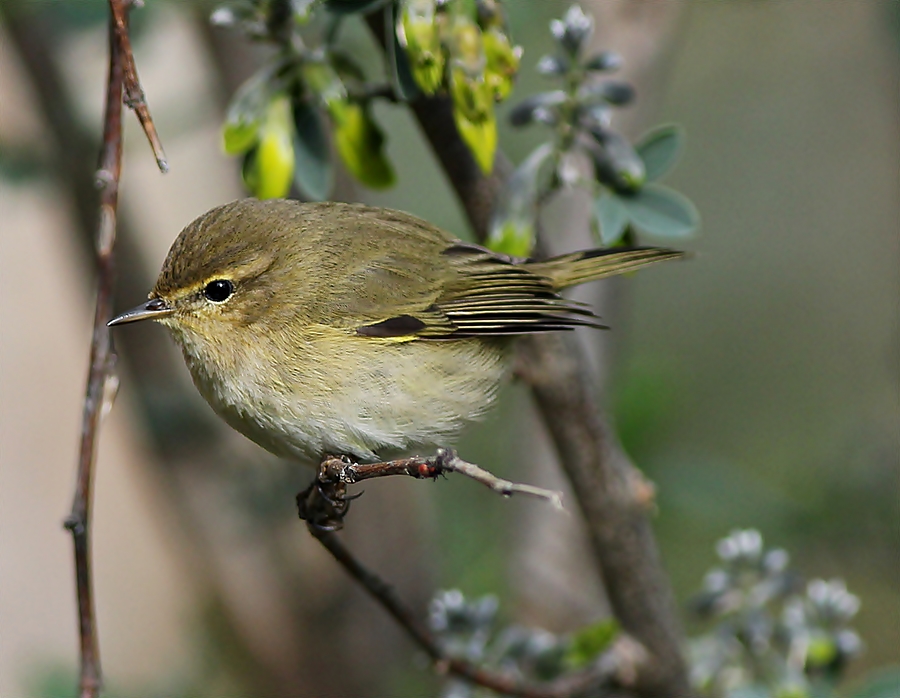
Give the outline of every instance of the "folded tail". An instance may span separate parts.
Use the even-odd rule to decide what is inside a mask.
[[[670,249],[649,247],[594,249],[562,255],[539,262],[529,262],[524,265],[530,272],[550,279],[555,289],[560,290],[583,283],[631,271],[654,263],[684,257],[684,252]]]

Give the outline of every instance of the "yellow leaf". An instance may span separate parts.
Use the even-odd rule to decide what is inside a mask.
[[[384,150],[384,135],[372,118],[367,108],[357,102],[342,101],[331,104],[329,110],[335,125],[334,137],[338,152],[349,171],[364,184],[374,189],[385,189],[395,184],[395,174]]]
[[[470,149],[481,170],[486,174],[490,174],[492,170],[497,143],[496,122],[491,104],[490,116],[477,123],[470,121],[454,103],[454,119],[459,133]]]
[[[293,175],[295,160],[293,145],[293,127],[289,100],[283,95],[271,101],[266,111],[265,119],[260,129],[258,145],[248,156],[244,166],[243,175],[245,183],[253,195],[260,199],[277,198],[285,196],[289,191]]]

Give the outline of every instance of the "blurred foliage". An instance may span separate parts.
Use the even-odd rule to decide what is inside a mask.
[[[709,632],[691,640],[692,678],[702,694],[716,698],[833,698],[839,696],[891,698],[900,695],[900,676],[897,672],[875,673],[849,692],[837,690],[849,662],[863,652],[863,642],[851,625],[860,607],[860,599],[847,591],[844,581],[815,579],[804,586],[800,584],[798,575],[790,569],[788,553],[781,549],[766,549],[758,530],[737,530],[716,545],[719,564],[707,573],[700,593],[694,597],[693,610],[696,615],[714,623]]]
[[[569,671],[580,670],[600,661],[618,635],[619,629],[617,623],[610,619],[586,626],[572,633],[557,635],[544,630],[512,625],[498,627],[498,601],[496,596],[488,595],[472,600],[467,599],[460,590],[440,591],[432,599],[429,609],[429,626],[447,655],[465,660],[475,665],[489,667],[521,680],[532,681],[549,681],[559,677]],[[446,698],[467,698],[494,694],[455,677],[451,677],[445,680],[441,697]]]
[[[538,122],[553,129],[553,141],[537,146],[512,175],[495,211],[488,243],[494,249],[515,256],[528,256],[534,244],[540,206],[563,188],[587,187],[594,197],[593,224],[601,245],[633,244],[635,231],[669,242],[683,240],[699,228],[699,216],[693,204],[681,194],[655,182],[671,170],[683,150],[684,136],[679,128],[667,125],[649,132],[635,147],[610,127],[612,110],[630,103],[635,95],[629,83],[613,80],[597,81],[598,76],[617,70],[623,62],[617,54],[606,51],[585,57],[584,50],[594,30],[593,19],[577,5],[571,6],[562,19],[554,19],[549,25],[557,51],[540,59],[536,69],[542,76],[562,82],[561,88],[532,95],[510,110],[509,122],[517,128]]]
[[[789,555],[782,549],[765,549],[759,531],[749,529],[734,532],[715,546],[720,563],[706,574],[701,592],[694,598],[693,609],[699,617],[713,620],[714,626],[708,633],[692,641],[692,673],[695,684],[707,695],[716,697],[759,696],[763,698],[822,698],[835,695],[835,686],[848,662],[862,651],[862,641],[850,625],[859,608],[859,598],[848,592],[842,580],[812,580],[802,592],[796,574],[789,569]]]
[[[397,179],[386,153],[384,135],[372,115],[371,101],[379,98],[402,102],[424,95],[449,94],[457,128],[483,172],[491,172],[498,140],[494,104],[510,95],[523,49],[512,44],[499,0],[424,0],[293,2],[282,0],[243,0],[221,6],[211,15],[214,24],[238,28],[250,37],[278,45],[277,54],[236,93],[223,130],[224,149],[231,154],[243,154],[243,179],[250,193],[262,199],[286,196],[293,182],[306,199],[327,199],[334,178],[319,109],[329,115],[336,150],[348,171],[371,189],[389,188]],[[693,233],[700,224],[696,209],[684,196],[655,182],[671,169],[683,148],[683,133],[674,126],[651,131],[636,147],[610,128],[611,109],[631,103],[634,90],[624,81],[595,81],[595,76],[618,69],[622,60],[610,51],[584,57],[584,48],[593,33],[593,20],[576,4],[549,25],[558,51],[539,60],[538,73],[562,81],[564,88],[531,96],[509,113],[513,127],[539,122],[554,128],[553,141],[538,146],[517,170],[497,204],[488,241],[489,247],[513,256],[527,256],[533,247],[539,204],[564,187],[587,185],[596,191],[594,223],[604,246],[622,242],[630,228],[662,239],[677,240]],[[384,16],[388,85],[369,80],[356,57],[337,44],[340,25],[348,15],[382,12]],[[309,35],[299,31],[314,22],[317,13],[325,13],[324,28]],[[591,161],[593,177],[583,177],[579,170],[579,159]]]
[[[690,665],[692,681],[704,697],[717,698],[896,698],[900,693],[900,670],[877,671],[846,692],[837,690],[849,662],[863,652],[863,642],[851,625],[860,607],[860,599],[847,591],[844,581],[815,579],[804,585],[789,565],[789,554],[783,549],[765,549],[760,532],[749,529],[735,531],[715,545],[719,563],[705,575],[701,590],[693,599],[692,612],[707,622],[708,630],[690,640]],[[614,619],[610,618],[563,635],[515,625],[498,628],[498,600],[493,594],[469,601],[459,590],[437,592],[429,608],[429,625],[447,655],[506,672],[522,680],[551,680],[601,661],[620,631]],[[486,692],[455,677],[446,679],[442,696],[449,698],[481,697]]]
[[[509,96],[522,51],[511,43],[500,4],[494,0],[331,0],[322,2],[278,0],[240,0],[217,7],[211,17],[213,24],[237,28],[251,38],[278,46],[276,55],[236,94],[222,133],[226,153],[244,155],[244,182],[251,193],[263,199],[286,196],[293,182],[306,198],[318,201],[329,197],[332,181],[330,154],[319,112],[323,111],[330,119],[336,151],[351,174],[374,190],[391,187],[397,179],[386,154],[384,134],[373,117],[371,103],[376,97],[401,102],[425,95],[445,94],[451,98],[457,127],[483,172],[491,172],[498,138],[493,105]],[[386,28],[387,84],[370,81],[357,59],[338,45],[339,30],[346,17],[381,12]],[[285,103],[293,114],[291,119],[285,112]]]

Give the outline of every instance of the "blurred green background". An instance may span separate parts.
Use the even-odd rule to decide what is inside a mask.
[[[691,3],[684,13],[654,122],[680,122],[688,133],[688,150],[668,182],[694,200],[704,219],[691,261],[642,273],[619,284],[612,332],[602,337],[615,354],[606,394],[627,449],[658,487],[657,534],[679,601],[686,602],[713,561],[713,543],[736,527],[757,527],[769,544],[789,549],[797,571],[807,577],[842,577],[863,602],[856,626],[868,646],[851,676],[900,658],[900,218],[900,4],[887,0],[843,2],[743,0]],[[24,695],[58,666],[65,686],[76,663],[68,542],[57,525],[67,508],[86,352],[91,283],[61,186],[52,176],[54,145],[29,72],[2,13],[0,24],[0,232],[2,275],[0,558],[0,694]],[[280,596],[261,590],[264,562],[221,543],[211,558],[197,557],[199,537],[180,543],[191,520],[170,517],[160,501],[171,495],[174,480],[154,449],[143,425],[126,354],[120,402],[109,428],[127,434],[101,451],[96,556],[100,578],[101,640],[111,685],[121,696],[180,691],[222,696],[234,689],[234,676],[278,671],[287,647],[302,646],[309,667],[335,649],[319,636],[311,644],[266,635],[266,625],[238,634],[251,649],[221,648],[203,590],[228,588],[219,602],[247,605],[236,618],[276,616]],[[436,485],[377,482],[357,505],[350,526],[377,528],[380,537],[358,549],[421,605],[433,589],[459,586],[468,594],[498,592],[507,618],[540,620],[560,631],[584,609],[601,616],[602,600],[578,569],[560,566],[556,600],[529,591],[530,569],[547,567],[546,550],[573,546],[568,537],[546,537],[551,515],[532,502],[502,501],[469,483],[451,480]],[[155,175],[149,151],[129,114],[122,202],[148,266],[139,272],[148,285],[177,229],[211,206],[239,195],[235,162],[217,151],[222,65],[200,25],[210,5],[159,1],[135,14],[136,60],[174,172],[163,179]],[[105,3],[1,0],[48,37],[84,128],[97,135],[105,69]],[[467,234],[461,211],[410,116],[399,107],[380,104],[375,114],[386,129],[400,184],[387,193],[355,192],[366,201],[412,211],[462,236]],[[290,520],[293,491],[309,474],[271,468],[260,476],[223,466],[210,477],[225,483],[215,509],[236,541],[279,537],[292,552],[305,532]],[[303,598],[310,625],[351,598],[360,616],[338,617],[359,631],[334,634],[365,654],[373,641],[393,647],[389,662],[362,673],[376,695],[421,695],[434,689],[404,640],[352,589],[333,597]],[[522,480],[514,445],[530,441],[528,395],[518,386],[510,387],[499,410],[468,434],[461,448],[468,459]],[[527,49],[512,103],[543,86],[532,67],[551,46],[546,23],[568,6],[565,2],[508,2],[513,36]],[[297,562],[282,562],[310,585],[335,583],[335,571],[303,546]],[[127,502],[131,491],[148,500],[131,516],[152,541],[145,556],[133,550],[140,540],[101,497]],[[503,128],[500,147],[518,163],[546,134]],[[101,481],[114,464],[109,452],[139,461],[118,489]],[[349,27],[344,40],[376,57],[363,28]],[[184,370],[169,347],[158,352],[184,386]],[[195,397],[185,410],[205,425],[209,410]],[[267,459],[241,443],[234,449],[243,460]],[[248,669],[233,657],[271,657]],[[128,632],[160,636],[143,644],[129,638]],[[59,404],[59,422],[47,415],[47,402]],[[151,400],[167,404],[165,383]],[[138,299],[120,298],[117,307],[131,307]],[[395,531],[414,526],[411,541]],[[102,527],[126,529],[113,538]]]

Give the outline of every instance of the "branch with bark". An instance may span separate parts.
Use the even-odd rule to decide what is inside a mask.
[[[116,240],[118,195],[122,158],[122,115],[123,93],[128,85],[132,93],[141,97],[133,105],[142,111],[141,122],[156,152],[158,165],[165,172],[165,161],[138,83],[128,38],[127,3],[122,0],[110,0],[109,61],[103,136],[96,182],[101,193],[95,243],[97,259],[98,283],[86,393],[84,403],[76,485],[71,513],[64,523],[73,535],[80,646],[80,668],[79,691],[81,698],[93,698],[99,695],[102,681],[93,588],[90,544],[93,473],[97,449],[99,426],[115,395],[117,380],[114,373],[115,355],[112,350],[108,323],[111,318],[115,273],[114,245]]]

